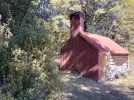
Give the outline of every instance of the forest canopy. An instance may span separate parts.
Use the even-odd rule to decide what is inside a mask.
[[[59,54],[60,49],[65,43],[68,40],[70,31],[70,22],[69,15],[75,12],[85,12],[85,21],[86,31],[96,34],[107,36],[127,49],[133,54],[134,52],[134,0],[0,0],[0,96],[2,100],[15,100],[13,99],[23,100],[44,99],[48,97],[51,92],[59,86],[60,82],[60,73],[57,71],[56,66],[53,62],[53,58]]]

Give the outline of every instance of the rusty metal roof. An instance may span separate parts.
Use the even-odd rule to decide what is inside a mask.
[[[113,54],[129,54],[129,51],[125,49],[118,44],[112,40],[110,38],[99,35],[86,32],[80,32],[80,36],[82,37],[95,47],[100,51],[104,51],[108,52],[109,51]]]

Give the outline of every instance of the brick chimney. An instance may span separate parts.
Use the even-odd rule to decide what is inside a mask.
[[[79,33],[84,31],[84,20],[85,14],[82,12],[76,12],[78,13],[74,13],[70,15],[71,31],[71,38],[72,38],[76,37]]]

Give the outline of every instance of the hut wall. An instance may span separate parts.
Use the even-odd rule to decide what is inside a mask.
[[[122,74],[128,71],[129,70],[129,66],[128,62],[129,64],[128,59],[128,55],[108,55],[110,56],[106,58],[108,58],[107,63],[109,64],[107,65],[108,69],[107,67],[108,73],[107,71],[108,78],[112,78],[115,77],[116,74]]]
[[[72,70],[76,70],[80,72],[84,76],[89,77],[93,79],[98,80],[100,79],[100,73],[99,56],[99,51],[90,44],[84,39],[78,35],[74,38],[73,38],[62,48],[61,53],[60,62],[61,60],[60,65],[60,69],[61,71]]]
[[[76,49],[76,38],[73,38],[69,40],[64,46],[61,50],[60,55],[60,70],[63,71],[75,69],[76,63],[76,51],[75,53]]]
[[[81,73],[83,76],[89,77],[93,79],[98,80],[100,79],[100,75],[99,71],[100,73],[99,58],[98,60],[99,56],[99,51],[84,39],[82,37],[78,36],[77,41],[78,41],[77,44],[77,49],[78,47],[77,52],[77,65],[78,69]]]

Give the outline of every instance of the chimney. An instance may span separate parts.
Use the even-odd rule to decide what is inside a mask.
[[[71,31],[71,37],[73,37],[73,38],[77,36],[79,33],[84,31],[84,20],[85,14],[82,12],[76,12],[78,13],[74,13],[70,15]]]

